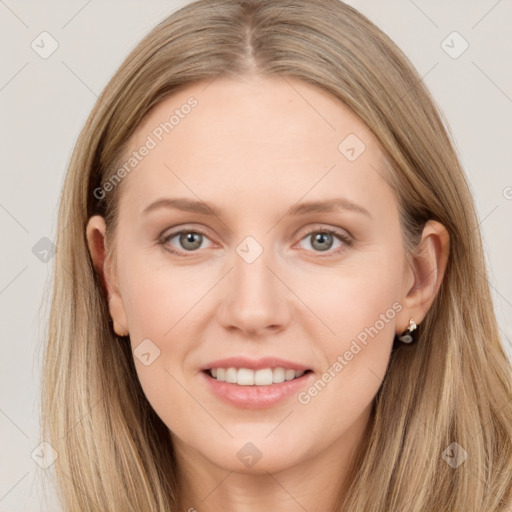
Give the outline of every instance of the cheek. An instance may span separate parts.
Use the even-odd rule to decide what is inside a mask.
[[[194,404],[186,390],[186,380],[184,376],[184,363],[190,350],[198,336],[192,330],[196,311],[193,307],[205,293],[200,280],[191,281],[179,268],[175,269],[152,267],[146,265],[143,271],[138,272],[132,269],[123,297],[130,326],[130,337],[137,374],[144,393],[152,407],[171,430],[180,432],[184,429],[185,417],[197,415],[201,412],[193,409]]]
[[[138,261],[135,257],[124,268],[120,268],[120,278],[124,284],[122,294],[130,329],[130,337],[136,368],[144,393],[156,411],[164,416],[168,413],[170,403],[179,404],[180,410],[187,410],[190,398],[180,385],[186,378],[188,355],[196,347],[201,334],[200,324],[208,317],[208,292],[219,278],[210,271],[200,271],[177,266],[152,264],[150,258],[141,257]],[[169,426],[176,421],[176,417],[170,416],[166,422]]]
[[[325,362],[312,383],[297,395],[297,400],[300,416],[307,419],[311,429],[321,431],[326,447],[344,432],[349,432],[362,416],[368,413],[385,375],[391,352],[394,336],[395,317],[402,307],[398,301],[394,301],[388,289],[374,290],[371,298],[367,295],[351,296],[352,300],[340,299],[337,304],[337,321],[334,312],[331,316],[336,336],[323,336],[318,351]]]
[[[384,247],[360,255],[356,254],[337,268],[326,271],[316,271],[315,275],[304,276],[302,283],[294,289],[322,322],[331,335],[324,338],[333,340],[328,345],[330,354],[343,350],[352,339],[359,338],[363,343],[370,329],[374,336],[382,334],[382,338],[389,338],[394,331],[394,318],[401,309],[400,303],[403,267],[401,253],[392,247]]]
[[[399,253],[391,249],[376,253],[352,266],[349,271],[333,273],[330,280],[323,283],[324,287],[315,287],[313,293],[309,292],[308,301],[332,332],[320,338],[319,348],[325,365],[314,384],[298,397],[298,402],[307,407],[314,403],[328,415],[330,407],[341,407],[343,411],[328,428],[339,429],[348,424],[370,403],[377,392],[385,373],[389,359],[395,333],[395,319],[403,307],[400,301],[402,259]]]
[[[123,299],[130,326],[130,332],[136,338],[146,337],[150,338],[161,339],[172,336],[172,331],[183,328],[191,319],[190,313],[192,313],[195,305],[203,298],[215,281],[203,272],[203,276],[199,271],[185,270],[179,267],[165,266],[152,266],[142,260],[138,267],[134,266],[130,269],[126,268],[125,287],[122,291]]]

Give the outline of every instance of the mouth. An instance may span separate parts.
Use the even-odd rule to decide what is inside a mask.
[[[290,399],[314,380],[314,370],[300,363],[274,357],[265,357],[256,359],[240,356],[211,361],[200,368],[208,392],[224,402],[241,409],[266,409],[274,407]]]
[[[230,384],[235,384],[239,386],[268,386],[298,379],[307,374],[311,373],[310,369],[305,370],[279,367],[270,367],[254,370],[249,368],[223,367],[216,367],[203,370],[208,376],[220,382],[224,382]]]

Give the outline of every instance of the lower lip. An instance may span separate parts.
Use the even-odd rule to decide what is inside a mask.
[[[201,372],[207,383],[214,394],[226,402],[239,408],[254,409],[260,409],[273,407],[290,396],[296,394],[305,387],[313,374],[312,372],[305,373],[300,377],[292,380],[266,386],[244,386],[220,381],[210,376],[208,372]]]

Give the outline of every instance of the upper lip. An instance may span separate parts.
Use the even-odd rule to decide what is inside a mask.
[[[258,359],[248,359],[250,358],[239,356],[241,357],[233,357],[216,360],[206,364],[200,368],[202,371],[214,368],[228,368],[232,367],[237,368],[244,368],[256,370],[268,368],[272,368],[281,367],[285,369],[291,369],[301,371],[305,371],[311,368],[301,364],[286,360],[274,357],[266,357]]]

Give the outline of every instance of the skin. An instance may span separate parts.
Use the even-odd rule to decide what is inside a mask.
[[[94,265],[103,276],[108,291],[110,312],[118,334],[129,333],[133,349],[148,337],[160,349],[160,356],[147,367],[135,358],[139,379],[150,403],[172,433],[184,492],[183,509],[239,511],[281,510],[331,511],[369,419],[371,407],[386,370],[395,333],[402,333],[412,317],[419,325],[434,300],[445,270],[450,243],[444,226],[431,220],[425,227],[419,251],[408,260],[404,251],[396,195],[384,179],[383,152],[367,126],[333,96],[300,80],[249,76],[238,79],[217,79],[207,86],[199,82],[166,99],[151,110],[132,136],[132,149],[137,149],[156,126],[194,95],[199,105],[155,147],[121,183],[120,214],[113,256],[107,257],[104,219],[92,216],[86,230]],[[224,403],[207,389],[198,368],[215,359],[240,355],[251,357],[274,356],[303,364],[312,370],[306,389],[349,349],[353,340],[396,303],[402,308],[306,406],[293,395],[272,408],[249,410]],[[284,215],[297,202],[329,199],[341,196],[367,209],[369,215],[350,210],[306,214],[297,218]],[[145,207],[161,197],[184,197],[213,204],[223,215],[211,216],[162,208],[143,216]],[[192,250],[176,236],[164,243],[186,256],[171,255],[158,241],[160,235],[193,228],[206,230],[199,249]],[[355,134],[367,147],[355,161],[349,161],[337,148],[348,134]],[[247,263],[235,250],[248,235],[254,238],[264,251],[253,263]],[[352,246],[334,237],[318,247],[308,229],[333,228],[352,238]],[[245,467],[236,453],[250,441],[263,455],[253,467]]]

